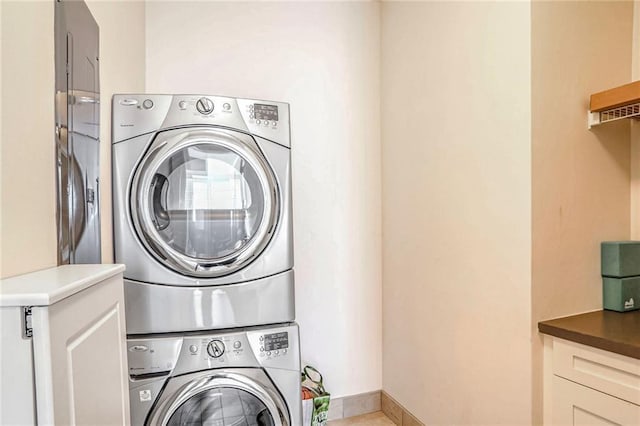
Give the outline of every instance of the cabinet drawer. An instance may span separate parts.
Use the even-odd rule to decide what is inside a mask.
[[[640,360],[601,350],[572,342],[554,338],[553,349],[553,373],[557,375],[624,400],[640,405]]]
[[[636,405],[572,382],[554,375],[553,382],[553,394],[552,421],[553,425],[636,425],[640,424],[640,406]]]

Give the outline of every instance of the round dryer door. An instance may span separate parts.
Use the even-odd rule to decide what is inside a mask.
[[[274,174],[251,136],[238,133],[209,129],[187,130],[182,129],[162,133],[157,136],[137,169],[132,183],[131,200],[131,213],[136,230],[146,248],[161,262],[178,273],[191,276],[212,278],[229,274],[243,268],[256,258],[269,242],[276,227],[279,208],[278,189]]]
[[[290,426],[288,421],[284,415],[286,408],[278,397],[274,398],[266,389],[247,377],[237,374],[225,374],[218,376],[211,376],[193,381],[187,381],[175,391],[172,397],[160,403],[158,408],[153,412],[147,420],[147,424],[159,424],[165,426],[191,425],[196,426],[205,425],[234,426]],[[165,391],[172,389],[172,383]]]

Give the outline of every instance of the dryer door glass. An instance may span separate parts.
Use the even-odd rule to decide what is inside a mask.
[[[197,394],[187,400],[172,413],[167,423],[168,426],[189,425],[198,426],[202,425],[235,426],[276,426],[273,415],[262,401],[251,393],[230,387],[217,387]]]
[[[190,146],[171,155],[156,171],[153,178],[150,200],[152,205],[154,225],[166,244],[181,253],[193,258],[202,259],[215,259],[222,258],[243,248],[252,239],[263,217],[264,201],[262,185],[254,169],[245,159],[229,149],[212,144],[199,144]]]
[[[204,132],[192,134],[174,143],[160,141],[139,170],[132,197],[133,221],[147,247],[160,261],[180,273],[200,277],[213,277],[225,275],[246,266],[265,247],[273,233],[277,221],[278,193],[275,178],[268,164],[257,150],[235,137],[223,133]]]

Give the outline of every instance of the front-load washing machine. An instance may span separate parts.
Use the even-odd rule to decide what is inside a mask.
[[[115,262],[126,264],[125,281],[127,330],[128,335],[239,327],[286,322],[294,319],[294,289],[292,231],[289,108],[285,103],[200,95],[131,95],[113,96],[112,144],[114,239]]]
[[[295,324],[266,328],[250,328],[215,334],[197,334],[128,340],[130,383],[130,401],[132,425],[191,425],[298,426],[302,424],[301,413],[300,364],[298,329]]]

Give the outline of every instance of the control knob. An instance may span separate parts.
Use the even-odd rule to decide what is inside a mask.
[[[224,343],[220,340],[213,340],[208,343],[207,350],[207,352],[210,356],[214,358],[218,358],[223,355],[225,351],[225,347]]]
[[[203,97],[198,100],[196,104],[196,109],[202,114],[203,114],[207,115],[212,113],[214,109],[214,105],[212,101],[210,99],[206,98]]]

